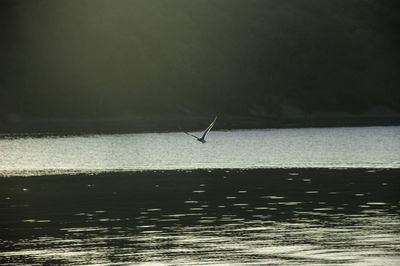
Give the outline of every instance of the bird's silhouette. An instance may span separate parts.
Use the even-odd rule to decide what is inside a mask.
[[[188,135],[189,135],[195,138],[199,141],[204,144],[206,142],[205,138],[208,133],[214,125],[217,119],[217,117],[215,117],[211,124],[207,127],[203,134],[200,138],[187,132],[183,132],[186,133]]]

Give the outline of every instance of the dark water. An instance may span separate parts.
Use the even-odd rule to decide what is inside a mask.
[[[368,265],[400,265],[400,170],[367,170],[363,169],[341,170],[317,169],[270,169],[266,170],[214,170],[119,173],[96,175],[18,177],[0,179],[0,264],[136,264],[159,264],[163,265],[192,264],[223,264],[314,265],[329,264]]]

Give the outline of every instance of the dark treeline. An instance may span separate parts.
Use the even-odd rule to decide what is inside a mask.
[[[398,1],[376,0],[319,1],[217,0],[194,1],[178,0],[99,1],[79,0],[58,1],[46,0],[1,0],[0,5],[1,40],[0,45],[0,116],[3,120],[10,114],[17,114],[22,117],[84,117],[95,118],[118,115],[179,113],[187,111],[226,114],[251,114],[280,115],[287,107],[304,112],[337,112],[362,113],[378,106],[395,111],[400,111],[400,44],[400,21]]]

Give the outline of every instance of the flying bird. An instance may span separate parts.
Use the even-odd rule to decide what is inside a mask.
[[[206,142],[205,138],[208,133],[211,129],[215,123],[217,119],[217,117],[215,117],[211,124],[207,127],[203,134],[200,138],[196,136],[186,132],[183,133],[187,133],[185,134],[189,135],[195,138],[199,141],[204,144]]]

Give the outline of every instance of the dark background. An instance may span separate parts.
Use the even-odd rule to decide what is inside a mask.
[[[83,0],[55,1],[45,0],[23,1],[0,0],[0,126],[6,131],[16,125],[34,119],[96,120],[107,118],[150,116],[159,117],[201,115],[212,118],[214,114],[223,115],[269,118],[311,117],[317,113],[321,117],[342,117],[351,115],[353,120],[359,117],[397,117],[400,110],[400,52],[400,31],[399,0],[297,1],[219,0],[188,1],[184,0],[96,1]]]

